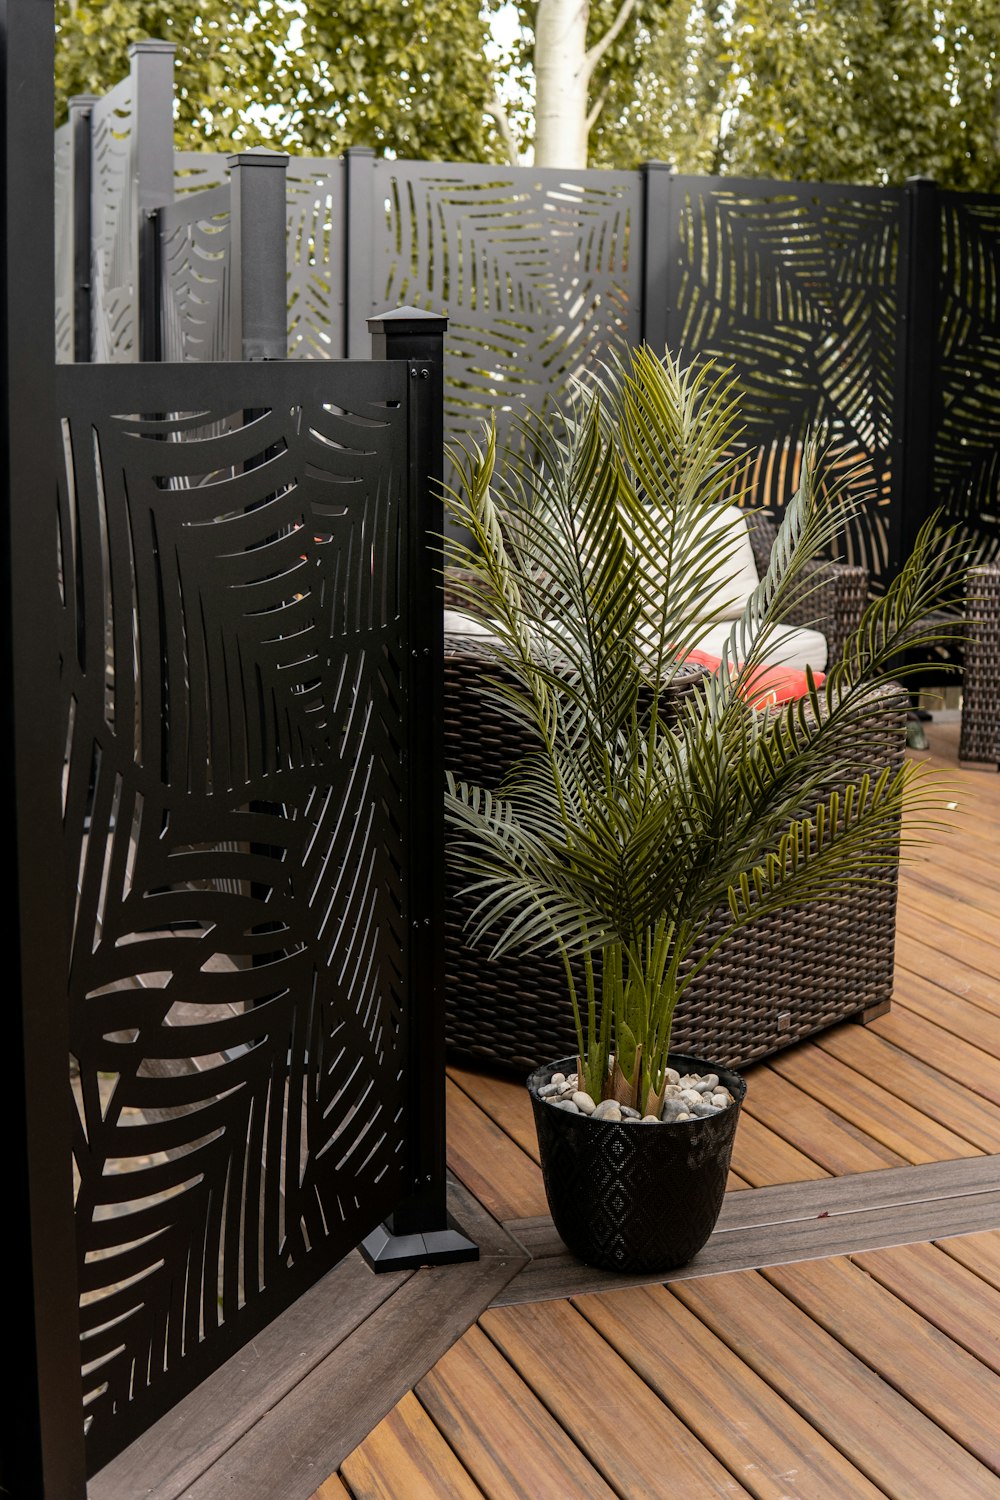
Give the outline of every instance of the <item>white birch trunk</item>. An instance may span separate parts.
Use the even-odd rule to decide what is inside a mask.
[[[534,160],[536,165],[583,169],[587,164],[589,126],[588,121],[588,89],[592,68],[588,59],[586,41],[590,0],[539,0],[535,23],[534,68],[535,80],[535,131]]]

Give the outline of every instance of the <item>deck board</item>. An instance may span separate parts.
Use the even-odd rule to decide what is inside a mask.
[[[950,1339],[996,1373],[1000,1375],[1000,1291],[973,1271],[942,1258],[947,1254],[943,1244],[917,1243],[889,1252],[875,1251],[852,1255],[852,1261]]]
[[[806,1262],[766,1269],[762,1276],[812,1321],[871,1369],[877,1370],[911,1406],[920,1410],[995,1474],[1000,1473],[1000,1378],[847,1258],[838,1258],[826,1261]]]
[[[674,1492],[743,1498],[749,1494],[622,1357],[609,1348],[600,1335],[567,1301],[493,1309],[479,1320],[481,1328],[536,1393],[592,1463],[613,1487],[633,1500],[664,1500],[663,1458],[669,1453],[669,1484]]]
[[[927,1496],[961,1496],[965,1500],[997,1500],[1000,1490],[996,1476],[928,1415],[917,1408],[874,1368],[860,1358],[757,1272],[679,1283],[662,1294],[675,1296],[706,1323],[750,1367],[877,1485],[896,1500],[927,1500]]]
[[[663,1285],[626,1284],[580,1266],[561,1245],[548,1218],[524,1081],[452,1066],[447,1091],[453,1207],[484,1248],[480,1265],[373,1278],[355,1257],[333,1273],[353,1281],[341,1305],[322,1284],[91,1483],[92,1500],[229,1500],[408,1500],[413,1496],[534,1500],[670,1493],[910,1500],[1000,1500],[995,1415],[1000,1406],[1000,865],[990,857],[1000,831],[1000,776],[958,770],[955,726],[932,725],[929,765],[945,770],[958,806],[951,833],[934,832],[902,876],[893,1010],[870,1025],[838,1027],[748,1070],[749,1093],[719,1227],[697,1261]]]
[[[341,1470],[353,1500],[400,1500],[404,1497],[433,1496],[442,1500],[482,1500],[483,1492],[473,1481],[414,1395],[408,1393],[362,1443],[349,1455]]]
[[[549,1495],[581,1495],[590,1500],[613,1500],[614,1492],[537,1395],[478,1326],[470,1330],[417,1386],[417,1397],[471,1475],[492,1500],[530,1500]]]
[[[660,1452],[671,1451],[679,1427],[684,1465],[694,1463],[701,1492],[723,1493],[730,1482],[756,1496],[892,1497],[896,1500],[999,1500],[997,1415],[1000,1402],[1000,869],[990,846],[1000,832],[1000,776],[957,768],[957,727],[932,725],[929,765],[944,772],[957,808],[950,832],[933,831],[902,872],[893,1009],[866,1028],[842,1025],[748,1070],[748,1097],[734,1150],[732,1182],[717,1231],[696,1262],[662,1285],[631,1285],[580,1266],[561,1245],[545,1212],[507,1218],[505,1226],[533,1257],[416,1393],[484,1491],[502,1496],[591,1494],[584,1481],[566,1482],[566,1463],[614,1476],[619,1494],[644,1494],[648,1478],[633,1474],[632,1430],[616,1431],[622,1389],[657,1428]],[[537,1153],[522,1083],[452,1069],[481,1171],[489,1131],[475,1134],[469,1109],[477,1109],[536,1172]],[[612,1418],[577,1384],[582,1369],[616,1390]],[[539,1411],[557,1423],[559,1456],[547,1467]],[[529,1416],[504,1445],[504,1422],[523,1409]],[[553,1360],[552,1343],[572,1352]]]
[[[638,1374],[736,1476],[744,1475],[754,1494],[764,1500],[782,1500],[792,1492],[804,1493],[830,1500],[874,1500],[882,1494],[855,1466],[678,1300],[661,1294],[658,1288],[645,1288],[608,1295],[580,1297],[573,1302],[611,1347],[630,1361]]]

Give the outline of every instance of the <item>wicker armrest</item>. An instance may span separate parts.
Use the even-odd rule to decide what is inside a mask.
[[[1000,564],[977,565],[969,570],[967,586],[967,633],[964,648],[964,676],[960,758],[965,760],[1000,763]]]
[[[782,615],[782,623],[815,627],[825,635],[828,645],[828,660],[832,662],[840,656],[848,638],[859,624],[868,599],[869,577],[864,567],[831,561],[818,560],[806,566],[803,574],[801,596],[792,602]],[[762,577],[768,566],[778,527],[777,519],[770,512],[752,512],[747,515],[748,528],[759,572]]]

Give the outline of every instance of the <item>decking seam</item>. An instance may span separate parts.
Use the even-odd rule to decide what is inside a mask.
[[[1000,1228],[1000,1154],[910,1167],[892,1168],[779,1186],[742,1190],[728,1195],[718,1227],[702,1252],[690,1264],[668,1273],[633,1276],[593,1270],[569,1255],[561,1245],[551,1220],[543,1217],[505,1221],[503,1228],[532,1258],[498,1293],[492,1305],[551,1300],[639,1285],[651,1285],[774,1266],[913,1243],[921,1243]]]

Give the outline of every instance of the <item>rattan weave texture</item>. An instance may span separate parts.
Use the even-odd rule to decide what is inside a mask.
[[[888,1002],[892,986],[898,862],[834,901],[765,918],[729,942],[691,985],[675,1017],[672,1047],[731,1066],[743,1066],[831,1024]],[[450,863],[447,874],[445,983],[448,1044],[454,1056],[525,1071],[576,1049],[566,996],[566,981],[561,961],[543,955],[510,953],[498,960],[491,958],[487,940],[473,947],[464,930],[477,901]],[[459,779],[496,789],[509,765],[527,749],[515,726],[477,689],[481,675],[490,669],[486,654],[467,638],[447,637],[445,657],[445,764]],[[899,766],[904,752],[906,698],[900,689],[873,694],[872,713],[854,747],[836,747],[859,769]]]
[[[963,704],[959,754],[962,760],[1000,764],[1000,563],[971,568],[968,585],[968,607],[969,629],[964,650]]]

